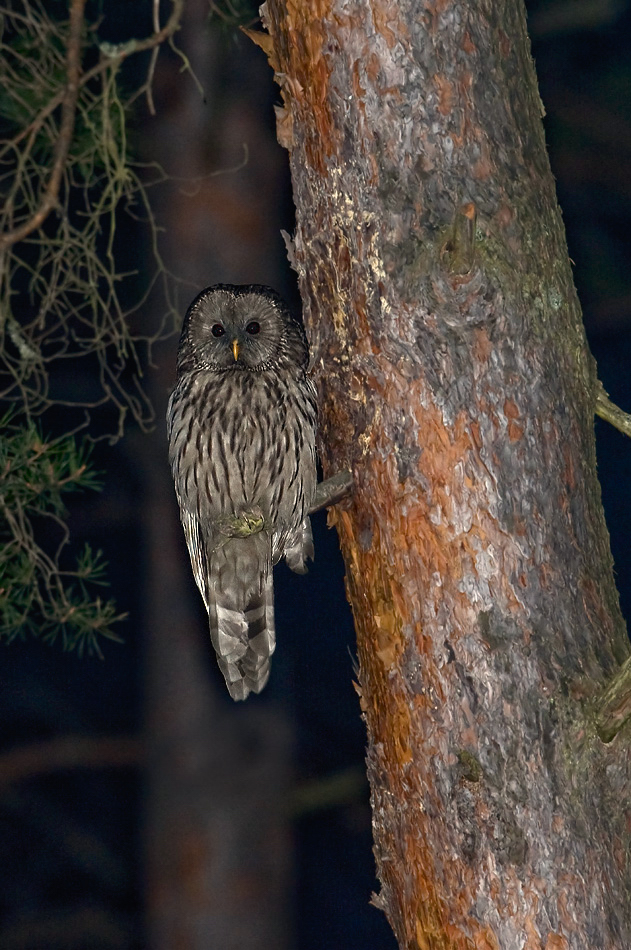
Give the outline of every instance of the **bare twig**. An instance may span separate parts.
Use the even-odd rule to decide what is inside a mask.
[[[184,8],[184,0],[172,0],[173,8],[170,16],[164,27],[143,40],[135,40],[125,44],[113,58],[123,59],[132,52],[136,53],[150,50],[170,39],[179,28]],[[106,64],[100,63],[86,73],[84,81],[88,81],[102,71]]]
[[[153,79],[159,54],[160,46],[155,46],[152,50],[146,85],[146,92],[147,104],[149,112],[153,117],[156,113],[153,97]],[[153,23],[154,33],[156,34],[160,31],[159,12],[160,0],[153,0]]]

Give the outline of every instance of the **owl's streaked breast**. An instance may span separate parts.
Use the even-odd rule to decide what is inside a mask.
[[[298,498],[310,500],[315,488],[314,450],[315,428],[315,396],[312,384],[301,375],[291,374],[282,379],[270,372],[255,373],[243,372],[213,374],[199,373],[177,386],[172,396],[171,463],[178,476],[182,504],[204,521],[228,514],[237,513],[257,505],[270,520],[294,524],[302,520],[307,512],[297,510]],[[199,412],[184,422],[177,410],[183,396],[179,386],[187,386],[186,396],[198,404]],[[293,490],[299,483],[301,487],[300,493]]]

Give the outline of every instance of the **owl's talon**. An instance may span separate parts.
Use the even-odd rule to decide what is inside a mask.
[[[229,538],[245,538],[260,532],[266,527],[265,518],[261,512],[245,512],[240,515],[232,515],[218,521],[218,529],[221,534]]]

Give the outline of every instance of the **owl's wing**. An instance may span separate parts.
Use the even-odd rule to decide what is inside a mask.
[[[207,612],[209,611],[209,601],[207,592],[208,578],[208,565],[205,547],[201,536],[199,523],[195,515],[181,507],[181,518],[186,542],[190,557],[194,577],[203,599]]]
[[[278,555],[284,554],[287,565],[293,571],[300,574],[307,573],[306,559],[314,560],[314,547],[310,520],[308,516],[287,538],[282,538],[283,549]]]

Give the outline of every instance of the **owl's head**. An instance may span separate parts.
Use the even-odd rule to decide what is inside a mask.
[[[199,369],[214,371],[260,371],[289,365],[305,366],[309,357],[303,329],[291,316],[285,304],[274,290],[262,285],[236,285],[218,284],[205,289],[192,302],[185,317],[178,352],[178,372]]]

